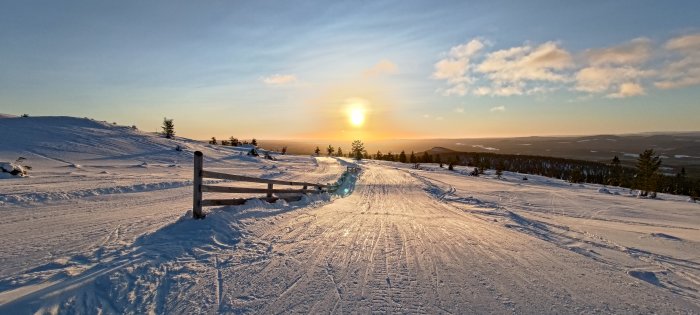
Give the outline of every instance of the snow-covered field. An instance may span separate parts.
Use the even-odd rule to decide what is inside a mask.
[[[0,162],[13,162],[21,155],[32,168],[26,178],[0,179],[0,295],[0,314],[49,313],[430,313],[525,313],[529,314],[652,313],[700,313],[700,205],[678,196],[661,195],[659,200],[637,199],[626,190],[594,185],[575,185],[543,177],[506,173],[504,178],[466,176],[470,169],[459,167],[453,172],[429,164],[416,171],[407,164],[371,161],[360,162],[362,172],[356,182],[346,183],[347,194],[309,197],[299,202],[268,204],[257,200],[238,207],[210,207],[206,220],[193,220],[186,214],[191,208],[191,163],[193,150],[204,151],[206,169],[260,177],[325,183],[337,181],[349,161],[334,158],[275,155],[277,162],[246,156],[243,148],[213,146],[182,138],[169,140],[125,127],[84,119],[61,117],[0,118]]]

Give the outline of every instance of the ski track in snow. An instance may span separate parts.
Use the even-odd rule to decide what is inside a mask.
[[[562,181],[535,176],[506,173],[502,181],[491,176],[469,177],[470,168],[458,167],[454,173],[428,163],[416,171],[406,164],[371,161],[359,162],[362,174],[345,179],[338,195],[309,195],[299,202],[269,204],[255,199],[239,207],[211,207],[205,220],[191,220],[191,151],[204,150],[206,169],[267,178],[333,183],[351,162],[344,159],[278,155],[275,162],[245,156],[245,149],[211,146],[183,139],[167,140],[95,122],[85,124],[97,134],[112,135],[96,140],[95,136],[75,138],[73,145],[33,143],[31,149],[42,155],[28,178],[0,181],[0,235],[5,241],[0,253],[0,314],[48,313],[160,314],[394,313],[439,314],[487,313],[504,314],[582,314],[700,313],[700,206],[663,194],[660,201],[632,198],[621,189],[607,186],[605,195],[597,185],[570,185]],[[176,143],[186,148],[185,153],[167,149]],[[0,156],[29,155],[21,153],[0,151]],[[102,144],[101,151],[83,151]],[[116,135],[127,132],[127,140]]]

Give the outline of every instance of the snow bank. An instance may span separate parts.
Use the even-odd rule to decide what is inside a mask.
[[[4,173],[4,175],[10,175],[12,176],[7,176],[7,178],[16,177],[23,177],[27,175],[27,168],[21,165],[9,162],[0,162],[0,173]]]

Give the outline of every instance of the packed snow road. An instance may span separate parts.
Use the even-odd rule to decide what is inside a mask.
[[[500,225],[493,220],[471,215],[434,197],[426,191],[426,185],[405,171],[368,163],[353,196],[307,212],[290,214],[277,220],[252,226],[248,229],[260,241],[270,244],[271,254],[265,262],[223,273],[227,296],[223,300],[234,308],[242,308],[267,313],[294,312],[309,313],[478,313],[651,313],[698,312],[698,306],[670,293],[637,281],[619,270]]]
[[[351,194],[343,198],[319,198],[296,204],[275,204],[253,203],[240,207],[214,208],[204,221],[184,219],[124,242],[123,246],[100,247],[94,252],[74,256],[61,263],[48,263],[0,280],[0,313],[54,312],[157,313],[474,313],[536,314],[595,313],[699,313],[697,297],[668,289],[668,284],[655,285],[646,273],[631,274],[617,264],[566,248],[558,238],[568,235],[553,228],[561,225],[540,223],[514,211],[531,210],[529,201],[487,199],[498,191],[512,190],[513,184],[456,175],[397,168],[390,164],[367,161]],[[691,280],[697,275],[698,265],[690,259],[681,260]],[[481,192],[483,201],[476,202],[460,194],[469,190]],[[171,203],[180,209],[182,200],[173,194]],[[525,190],[519,196],[533,194],[532,190]]]

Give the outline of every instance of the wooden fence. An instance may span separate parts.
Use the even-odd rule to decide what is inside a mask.
[[[213,199],[203,200],[203,192],[228,193],[254,193],[267,194],[259,199],[269,202],[274,202],[280,199],[288,201],[299,201],[302,194],[309,194],[334,191],[338,186],[338,184],[324,184],[266,179],[229,174],[203,170],[203,154],[199,151],[194,152],[193,201],[193,218],[200,219],[205,217],[202,211],[202,207],[209,206],[234,205],[242,205],[249,199]],[[233,187],[205,185],[202,180],[205,178],[209,178],[229,180],[244,182],[267,184],[267,188],[255,188]],[[273,185],[292,186],[302,186],[302,189],[275,189]],[[272,196],[276,194],[294,194],[291,196]]]

